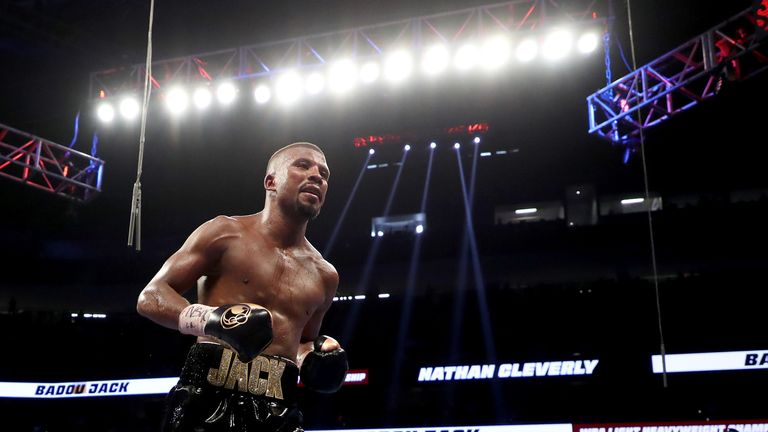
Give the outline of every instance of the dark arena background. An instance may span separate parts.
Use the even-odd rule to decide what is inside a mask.
[[[0,416],[4,431],[158,431],[167,392],[174,385],[192,338],[156,325],[136,314],[136,297],[157,270],[198,225],[218,215],[250,214],[261,209],[266,158],[277,148],[294,141],[310,141],[323,147],[332,173],[327,200],[319,217],[310,223],[306,236],[340,272],[340,286],[321,333],[336,336],[349,354],[351,370],[341,391],[331,396],[300,392],[306,430],[471,431],[767,431],[768,350],[765,273],[768,268],[767,80],[765,1],[615,0],[519,0],[491,5],[481,0],[407,1],[330,0],[289,2],[158,0],[154,6],[151,95],[147,112],[140,199],[134,232],[128,232],[137,170],[150,1],[7,0],[0,3],[0,238],[2,355],[0,359]]]

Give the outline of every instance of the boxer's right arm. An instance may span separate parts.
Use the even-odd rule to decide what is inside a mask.
[[[181,312],[191,304],[181,295],[196,285],[197,280],[211,270],[218,262],[227,247],[229,241],[239,236],[238,222],[228,217],[220,216],[200,226],[191,234],[182,247],[167,260],[159,271],[143,290],[139,296],[137,304],[137,310],[139,314],[159,324],[172,329],[179,329],[179,320]]]

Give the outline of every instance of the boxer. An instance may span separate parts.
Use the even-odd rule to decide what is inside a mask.
[[[331,304],[338,285],[338,273],[305,238],[307,224],[319,214],[326,196],[330,174],[323,151],[312,143],[300,142],[280,148],[270,158],[263,183],[266,193],[263,211],[247,216],[218,216],[197,228],[177,252],[170,257],[139,295],[136,309],[140,314],[161,325],[197,337],[197,342],[191,347],[177,384],[168,396],[168,408],[163,427],[163,431],[302,431],[302,417],[296,405],[295,395],[298,378],[311,390],[329,393],[340,389],[348,369],[346,353],[335,339],[319,334],[323,318]],[[191,304],[181,295],[196,285],[198,303]]]

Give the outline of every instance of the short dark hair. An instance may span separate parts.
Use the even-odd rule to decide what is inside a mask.
[[[322,154],[325,158],[324,152],[316,145],[312,143],[308,142],[296,142],[285,146],[275,151],[270,158],[267,165],[267,174],[270,174],[272,164],[276,157],[283,152],[292,148],[299,147],[303,147],[312,149]]]

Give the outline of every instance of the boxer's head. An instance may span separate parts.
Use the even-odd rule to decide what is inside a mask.
[[[318,215],[325,200],[330,172],[327,166],[324,154],[320,148],[313,144],[306,142],[297,142],[284,147],[278,150],[273,154],[268,163],[264,184],[268,199],[273,201],[284,211],[297,214],[312,219]]]

